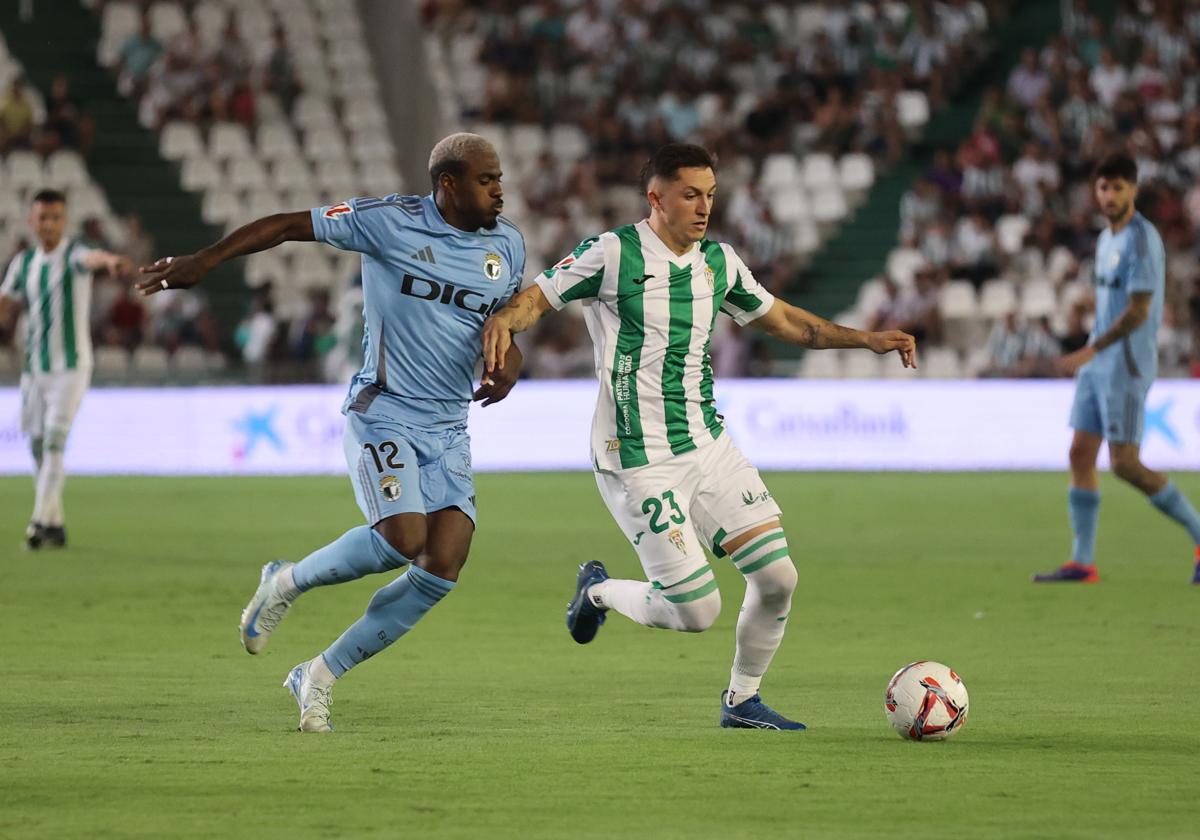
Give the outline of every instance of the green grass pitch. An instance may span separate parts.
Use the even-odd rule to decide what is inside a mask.
[[[767,701],[811,725],[801,734],[722,730],[715,725],[743,586],[727,564],[717,564],[725,605],[718,626],[699,636],[647,630],[614,615],[588,648],[571,643],[562,620],[578,562],[601,556],[616,575],[641,575],[634,556],[609,518],[588,474],[479,476],[481,527],[460,588],[405,639],[350,674],[335,690],[333,736],[295,733],[296,707],[280,684],[290,666],[320,650],[359,614],[382,577],[313,592],[300,600],[263,655],[250,658],[239,645],[235,624],[265,559],[300,556],[360,521],[347,484],[340,479],[70,479],[67,494],[71,547],[66,553],[27,553],[17,548],[31,498],[27,478],[0,479],[0,636],[5,664],[0,690],[0,838],[167,837],[723,838],[836,837],[1195,837],[1200,828],[1195,776],[1200,768],[1200,587],[1189,586],[1192,553],[1185,535],[1132,491],[1105,478],[1098,556],[1104,582],[1094,587],[1034,587],[1027,578],[1064,560],[1068,543],[1064,475],[772,475],[801,580],[786,639],[763,688]],[[960,672],[972,696],[968,726],[948,743],[906,743],[894,736],[881,711],[884,686],[895,669],[920,657],[943,660]],[[1183,489],[1200,500],[1200,476],[1181,476]]]

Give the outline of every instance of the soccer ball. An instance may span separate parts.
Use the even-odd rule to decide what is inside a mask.
[[[945,740],[965,726],[968,712],[968,691],[960,678],[952,669],[941,663],[923,660],[909,664],[897,671],[888,683],[885,695],[885,713],[890,724],[902,738],[913,740]]]

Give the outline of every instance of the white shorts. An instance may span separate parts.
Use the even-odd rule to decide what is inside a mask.
[[[91,369],[77,369],[59,372],[41,373],[24,373],[21,378],[21,417],[22,431],[32,439],[43,439],[47,448],[63,448],[81,402],[91,380]]]
[[[781,512],[759,474],[725,433],[711,444],[655,464],[623,470],[595,472],[599,490],[609,510],[638,555],[648,580],[664,588],[678,583],[707,565],[706,548],[718,556],[725,556],[720,546],[730,537],[781,516]]]

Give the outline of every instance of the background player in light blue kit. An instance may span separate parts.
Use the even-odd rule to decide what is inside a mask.
[[[1139,451],[1143,430],[1145,397],[1157,374],[1157,333],[1162,321],[1165,280],[1165,253],[1162,239],[1152,224],[1135,210],[1137,171],[1135,161],[1127,154],[1114,154],[1100,163],[1094,177],[1096,199],[1109,224],[1098,239],[1095,261],[1096,309],[1095,324],[1088,344],[1060,361],[1067,373],[1077,373],[1076,392],[1070,423],[1075,432],[1069,455],[1073,482],[1069,492],[1069,513],[1074,536],[1071,561],[1050,573],[1034,575],[1035,582],[1098,582],[1093,555],[1100,500],[1096,463],[1101,444],[1107,438],[1112,469],[1118,477],[1142,491],[1159,510],[1184,526],[1197,546],[1193,583],[1200,583],[1200,517],[1173,481],[1141,463]]]
[[[477,512],[466,420],[470,399],[482,399],[485,406],[504,398],[518,378],[519,354],[514,354],[515,367],[487,377],[473,395],[472,388],[483,320],[517,290],[524,270],[525,246],[519,230],[499,216],[503,206],[500,164],[493,146],[478,135],[459,133],[437,143],[428,162],[434,191],[429,195],[355,199],[310,211],[269,216],[244,226],[216,244],[193,255],[162,260],[142,270],[147,278],[137,285],[144,294],[193,286],[218,263],[289,241],[319,241],[362,254],[365,331],[363,366],[353,379],[343,410],[347,417],[344,447],[355,497],[367,521],[295,564],[277,561],[264,565],[259,587],[241,616],[241,635],[247,652],[258,653],[296,598],[309,589],[409,566],[408,572],[377,591],[364,615],[320,655],[293,668],[284,682],[300,705],[300,729],[328,732],[331,685],[348,670],[399,638],[454,587],[470,546]]]

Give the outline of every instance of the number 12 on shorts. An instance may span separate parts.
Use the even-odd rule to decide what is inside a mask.
[[[673,491],[668,490],[659,497],[650,497],[644,500],[641,506],[642,513],[650,516],[649,527],[652,533],[657,534],[664,532],[669,528],[671,522],[680,525],[686,522],[686,517],[678,505],[674,497]],[[663,521],[664,507],[664,502],[668,503],[670,508],[669,522]]]

